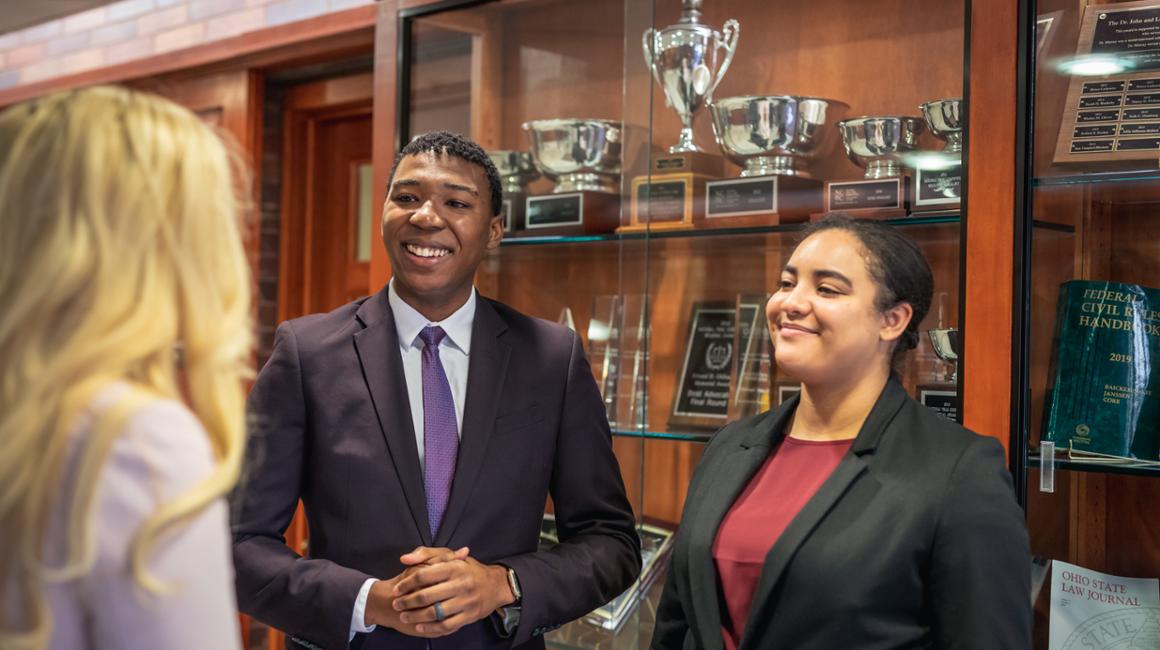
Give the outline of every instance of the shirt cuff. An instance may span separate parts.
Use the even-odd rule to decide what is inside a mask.
[[[493,625],[498,636],[505,639],[511,638],[519,624],[521,613],[521,607],[517,605],[503,606],[496,612],[492,616]]]
[[[351,620],[350,631],[348,641],[353,639],[357,633],[366,633],[373,632],[377,626],[373,625],[367,626],[365,623],[365,612],[370,590],[372,586],[378,580],[371,578],[364,582],[359,592],[354,605]]]

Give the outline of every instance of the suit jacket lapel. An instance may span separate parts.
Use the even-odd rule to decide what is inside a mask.
[[[767,600],[792,558],[806,539],[854,480],[866,470],[866,463],[857,456],[847,455],[817,492],[794,518],[776,542],[768,554],[749,609],[750,614],[739,650],[748,650],[751,646],[755,626],[765,625],[763,611]]]
[[[704,485],[693,511],[689,512],[685,521],[689,522],[689,570],[692,600],[695,613],[692,619],[698,622],[696,628],[700,636],[699,648],[723,648],[721,612],[718,584],[718,575],[712,555],[713,542],[726,514],[768,457],[770,450],[780,438],[784,425],[796,402],[791,400],[771,412],[768,417],[758,420],[750,430],[736,433],[735,447],[718,462],[711,481]]]
[[[751,650],[755,626],[763,625],[764,614],[769,598],[795,554],[856,479],[869,469],[865,456],[873,453],[887,427],[906,399],[905,389],[892,379],[887,384],[862,426],[848,454],[842,460],[816,493],[793,519],[768,553],[751,603],[749,617],[739,650]]]
[[[355,346],[375,411],[395,469],[417,528],[425,545],[432,545],[425,504],[425,491],[415,437],[414,428],[394,317],[384,288],[360,307],[356,315],[366,328],[354,334]]]
[[[447,546],[466,508],[474,489],[474,485],[485,459],[486,450],[493,428],[501,398],[511,347],[499,337],[508,328],[493,306],[485,298],[477,297],[475,318],[472,326],[471,347],[460,446],[448,505],[435,540],[435,546]]]

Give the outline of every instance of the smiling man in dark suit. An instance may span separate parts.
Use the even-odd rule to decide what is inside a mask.
[[[250,400],[254,421],[246,480],[235,496],[234,545],[239,607],[307,646],[408,649],[543,647],[542,634],[607,602],[629,586],[640,570],[639,544],[601,400],[579,340],[569,329],[524,315],[476,293],[472,279],[484,255],[502,240],[500,185],[497,170],[480,147],[459,135],[442,132],[421,136],[403,148],[394,167],[382,221],[382,233],[394,279],[377,294],[330,312],[288,321],[279,327],[272,356],[257,378]],[[310,553],[303,558],[284,545],[282,535],[301,497],[309,524]],[[537,551],[543,506],[551,494],[561,543],[549,551]]]

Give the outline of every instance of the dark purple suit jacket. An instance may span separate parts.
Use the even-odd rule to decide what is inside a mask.
[[[577,336],[566,328],[521,314],[500,303],[479,297],[474,320],[461,445],[449,504],[437,537],[432,540],[428,528],[422,477],[394,320],[385,290],[328,313],[288,321],[279,327],[272,356],[257,378],[250,397],[251,437],[242,483],[234,494],[234,554],[240,610],[292,635],[328,649],[346,647],[354,601],[365,579],[394,577],[403,569],[397,558],[420,545],[456,548],[469,545],[472,555],[484,563],[503,563],[516,571],[523,593],[521,622],[512,638],[502,639],[488,618],[430,643],[433,650],[543,646],[542,634],[607,602],[629,586],[640,571],[639,543],[601,399]],[[428,642],[382,628],[355,638],[352,648],[422,650]],[[300,497],[305,505],[311,548],[303,558],[284,545],[283,535]],[[560,538],[559,546],[547,552],[536,551],[547,495],[552,495]]]

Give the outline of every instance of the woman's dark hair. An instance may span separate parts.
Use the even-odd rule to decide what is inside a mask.
[[[395,159],[388,180],[388,191],[400,161],[404,156],[425,153],[453,156],[480,167],[484,170],[490,190],[490,215],[495,216],[501,214],[503,199],[501,182],[497,168],[485,151],[475,142],[463,135],[447,131],[434,131],[417,136],[401,149]]]
[[[855,219],[842,213],[834,213],[807,227],[802,234],[801,241],[819,232],[837,230],[848,232],[856,238],[865,252],[868,271],[877,285],[876,306],[880,312],[905,302],[911,305],[914,315],[893,351],[891,362],[893,367],[898,368],[907,351],[918,346],[919,338],[919,325],[930,309],[933,293],[933,274],[928,261],[916,242],[911,237],[879,221]]]

